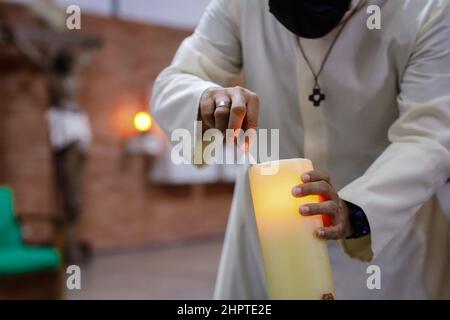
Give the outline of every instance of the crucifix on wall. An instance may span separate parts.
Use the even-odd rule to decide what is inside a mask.
[[[58,10],[51,1],[42,1],[39,6],[49,6],[50,10],[30,8],[29,13],[39,21],[40,26],[26,27],[12,21],[0,22],[0,43],[12,45],[45,76],[47,84],[49,103],[47,115],[51,142],[53,153],[56,182],[56,189],[59,209],[64,213],[64,226],[66,259],[68,263],[78,262],[83,259],[87,246],[79,241],[76,230],[76,225],[81,208],[81,190],[80,183],[86,155],[91,138],[89,123],[78,102],[78,98],[80,87],[80,70],[89,64],[95,51],[101,47],[101,41],[96,37],[86,35],[76,31],[70,31],[58,26],[58,22],[66,21],[60,17],[65,14],[65,10]]]

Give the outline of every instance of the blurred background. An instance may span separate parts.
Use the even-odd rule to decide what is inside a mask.
[[[233,191],[234,167],[215,166],[200,171],[188,165],[176,166],[172,164],[167,140],[149,114],[152,84],[159,72],[169,64],[180,42],[192,32],[209,0],[54,0],[26,1],[0,1],[0,267],[0,299],[36,298],[45,299],[97,299],[118,298],[155,299],[178,298],[185,299],[210,298],[212,294],[228,212]],[[65,269],[70,263],[81,267],[81,290],[69,290],[65,284],[69,276]],[[70,5],[77,5],[81,10],[81,29],[68,30],[67,21],[75,11],[67,11]]]
[[[156,77],[170,62],[181,41],[192,33],[209,0],[46,0],[10,1],[0,0],[0,299],[209,299],[212,295],[233,189],[235,167],[214,165],[201,170],[188,165],[175,166],[170,159],[170,146],[151,114],[151,88]],[[443,191],[444,206],[450,213],[449,186]],[[70,265],[80,266],[78,274],[71,269],[66,269]],[[82,12],[80,21],[76,20],[77,7]],[[77,288],[76,275],[80,280],[81,290]],[[235,81],[242,84],[242,77]]]

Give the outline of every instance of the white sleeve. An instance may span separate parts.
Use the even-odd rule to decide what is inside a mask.
[[[417,38],[412,56],[403,76],[398,97],[399,118],[391,127],[388,133],[391,144],[362,176],[345,187],[339,193],[341,198],[362,207],[367,217],[371,228],[371,236],[356,240],[344,240],[342,243],[345,250],[350,256],[363,260],[370,260],[378,255],[390,240],[394,238],[415,215],[428,199],[432,197],[439,187],[443,186],[450,176],[450,9],[449,2],[442,1],[422,26]]]
[[[194,123],[197,119],[200,99],[205,90],[212,87],[228,86],[240,71],[242,66],[240,30],[239,25],[239,0],[212,0],[193,35],[184,40],[178,50],[170,66],[163,71],[157,78],[154,85],[152,100],[152,113],[158,123],[169,137],[174,130],[180,128],[189,130],[191,137],[195,137]]]

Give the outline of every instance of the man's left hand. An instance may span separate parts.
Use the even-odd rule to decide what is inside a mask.
[[[308,204],[299,208],[300,212],[303,216],[327,215],[331,218],[332,226],[320,228],[315,231],[318,238],[329,240],[335,240],[344,239],[351,236],[353,232],[350,221],[349,210],[346,204],[338,195],[331,183],[328,175],[322,172],[316,171],[312,171],[304,174],[301,178],[304,183],[293,188],[291,193],[296,197],[303,197],[311,195],[320,195],[324,201],[320,203]]]

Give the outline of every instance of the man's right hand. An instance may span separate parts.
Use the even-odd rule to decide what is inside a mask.
[[[234,130],[241,129],[245,130],[250,129],[257,129],[258,125],[259,109],[259,99],[256,94],[242,87],[234,87],[232,88],[212,88],[205,90],[200,101],[199,120],[202,120],[204,130],[215,128],[223,132],[227,129],[232,129]]]

